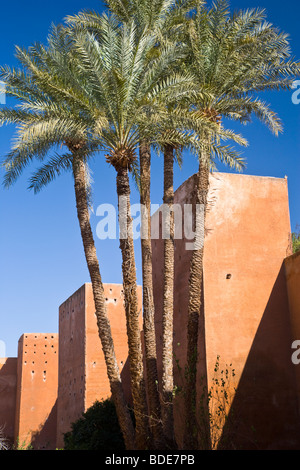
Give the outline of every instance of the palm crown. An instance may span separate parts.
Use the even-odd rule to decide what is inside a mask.
[[[258,98],[258,92],[269,90],[289,89],[295,76],[299,73],[299,63],[294,61],[290,57],[290,49],[287,35],[278,31],[274,26],[265,20],[265,11],[261,9],[241,11],[231,15],[229,11],[229,2],[222,0],[218,0],[210,10],[199,2],[197,14],[186,23],[184,38],[187,46],[189,59],[187,63],[199,85],[206,90],[205,99],[201,98],[196,104],[213,119],[228,118],[245,123],[249,121],[252,114],[259,118],[276,136],[283,128],[277,115],[271,110],[269,106]]]

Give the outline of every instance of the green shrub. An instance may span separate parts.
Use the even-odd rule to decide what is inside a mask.
[[[292,239],[293,253],[300,251],[300,234],[299,225],[297,225],[296,230],[296,232],[293,232],[292,235]]]
[[[114,404],[109,398],[108,400],[97,401],[82,415],[83,416],[71,425],[71,431],[65,434],[64,435],[64,450],[93,450],[116,451],[125,450],[124,440],[120,429]]]

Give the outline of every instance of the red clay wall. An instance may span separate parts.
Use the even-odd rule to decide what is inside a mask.
[[[287,287],[288,296],[290,311],[293,334],[294,339],[300,339],[300,297],[299,293],[300,279],[300,251],[285,259],[285,267]]]
[[[300,299],[299,294],[300,272],[300,253],[290,256],[290,231],[287,180],[230,174],[213,173],[210,179],[209,206],[206,223],[204,267],[204,291],[199,332],[198,390],[201,378],[211,388],[213,382],[216,359],[220,355],[220,369],[225,370],[230,363],[236,374],[226,389],[229,393],[231,426],[225,425],[220,441],[226,448],[231,445],[243,449],[287,449],[300,448],[299,412],[300,408],[300,365],[292,364],[292,340],[300,340]],[[70,429],[70,424],[97,400],[108,397],[110,392],[97,326],[91,284],[85,284],[59,307],[59,344],[57,334],[25,334],[19,339],[18,358],[0,359],[0,426],[5,424],[5,436],[14,437],[23,445],[31,441],[35,449],[63,447],[63,434]],[[186,250],[186,238],[175,242],[175,287],[174,292],[175,314],[174,321],[175,385],[183,382],[186,348],[186,332],[189,264],[192,251]],[[104,287],[117,358],[128,401],[130,396],[126,326],[121,285],[109,284]],[[161,372],[161,329],[163,270],[163,245],[161,240],[153,240],[153,270],[159,367]],[[191,203],[194,192],[195,177],[191,177],[176,191],[175,202],[181,205]],[[179,439],[183,416],[179,394],[175,416]],[[142,290],[139,286],[138,291],[140,306],[142,305]]]
[[[106,398],[110,396],[110,388],[103,354],[97,328],[92,289],[91,284],[86,284],[86,361],[86,379],[85,410],[93,404],[96,398]],[[127,400],[130,400],[130,396],[128,354],[128,349],[126,327],[126,322],[124,309],[123,286],[119,284],[104,284],[104,292],[106,297],[107,311],[113,338],[116,357],[119,367]],[[142,304],[142,289],[138,285],[138,301],[141,309]]]
[[[12,443],[14,439],[15,411],[16,399],[17,373],[17,358],[1,358],[0,361],[0,429],[3,429],[3,433]]]
[[[206,223],[204,266],[204,288],[203,309],[199,330],[199,377],[204,377],[210,389],[212,385],[216,360],[220,355],[220,369],[225,370],[230,363],[236,374],[231,381],[230,393],[232,402],[231,410],[238,418],[238,434],[245,435],[244,439],[235,437],[237,445],[243,448],[279,448],[299,446],[298,417],[294,371],[290,357],[291,335],[284,271],[282,267],[284,258],[290,253],[289,242],[290,227],[287,185],[287,180],[234,174],[213,173],[210,179],[209,206]],[[186,240],[175,240],[175,285],[174,352],[181,368],[175,367],[176,380],[179,384],[183,377],[186,351],[186,331],[189,263],[192,252],[185,249]],[[158,336],[158,344],[161,338],[161,317],[163,274],[163,249],[161,240],[153,240],[154,281]],[[175,193],[175,203],[182,204],[192,203],[195,178],[191,177]],[[175,419],[182,420],[182,411],[180,407]],[[224,429],[224,436],[229,436],[232,430]]]
[[[97,400],[105,399],[110,396],[110,389],[100,340],[99,338],[91,284],[85,284],[65,302],[59,307],[59,329],[60,347],[59,370],[58,409],[57,434],[57,447],[63,447],[63,434],[70,430],[70,424],[75,421]],[[127,357],[128,359],[128,352],[125,315],[123,301],[122,285],[116,284],[105,284],[104,289],[107,302],[107,310],[113,336],[116,356],[119,365],[127,399],[130,399],[130,392]],[[140,307],[142,300],[142,290],[138,286],[138,292]]]
[[[285,268],[287,288],[289,304],[291,326],[292,330],[292,340],[294,344],[292,345],[291,354],[296,356],[294,357],[297,386],[299,409],[300,411],[300,354],[298,353],[300,346],[300,289],[299,291],[300,283],[300,251],[285,259]]]
[[[20,339],[18,345],[17,397],[16,404],[15,440],[19,445],[24,446],[31,444],[35,450],[55,448],[56,438],[56,408],[58,377],[58,335],[50,333],[38,333],[34,334],[23,334]]]
[[[84,409],[85,379],[85,286],[83,286],[78,290],[59,307],[59,368],[58,391],[57,414],[57,448],[63,447],[63,438],[62,433],[67,432],[70,428],[70,423],[79,418]]]

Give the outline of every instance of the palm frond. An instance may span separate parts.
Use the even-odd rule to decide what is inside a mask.
[[[215,145],[213,142],[210,147],[211,151],[211,163],[216,170],[216,160],[224,164],[230,168],[239,172],[243,171],[246,167],[246,161],[242,156],[241,152],[238,152],[233,148],[229,146]]]
[[[68,171],[72,169],[72,155],[63,155],[57,154],[48,160],[49,161],[43,165],[30,177],[28,189],[32,189],[36,193],[40,192],[43,188],[51,182],[64,171]]]
[[[23,172],[26,167],[30,164],[33,159],[33,156],[27,154],[26,156],[18,154],[16,151],[11,151],[3,160],[1,163],[1,166],[5,171],[2,184],[7,189],[13,185]]]

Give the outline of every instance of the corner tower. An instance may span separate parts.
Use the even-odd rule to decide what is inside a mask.
[[[98,332],[92,288],[91,283],[86,283],[62,304],[59,309],[59,346],[60,350],[59,363],[58,404],[57,421],[57,447],[63,447],[63,434],[69,431],[71,423],[77,420],[95,401],[110,397],[110,389],[104,357]],[[125,313],[124,309],[123,288],[122,284],[104,284],[104,292],[106,300],[108,317],[110,321],[116,356],[120,370],[124,389],[128,400],[130,399],[130,383],[128,369],[128,350]],[[142,304],[142,289],[138,286],[138,296],[140,308]]]

